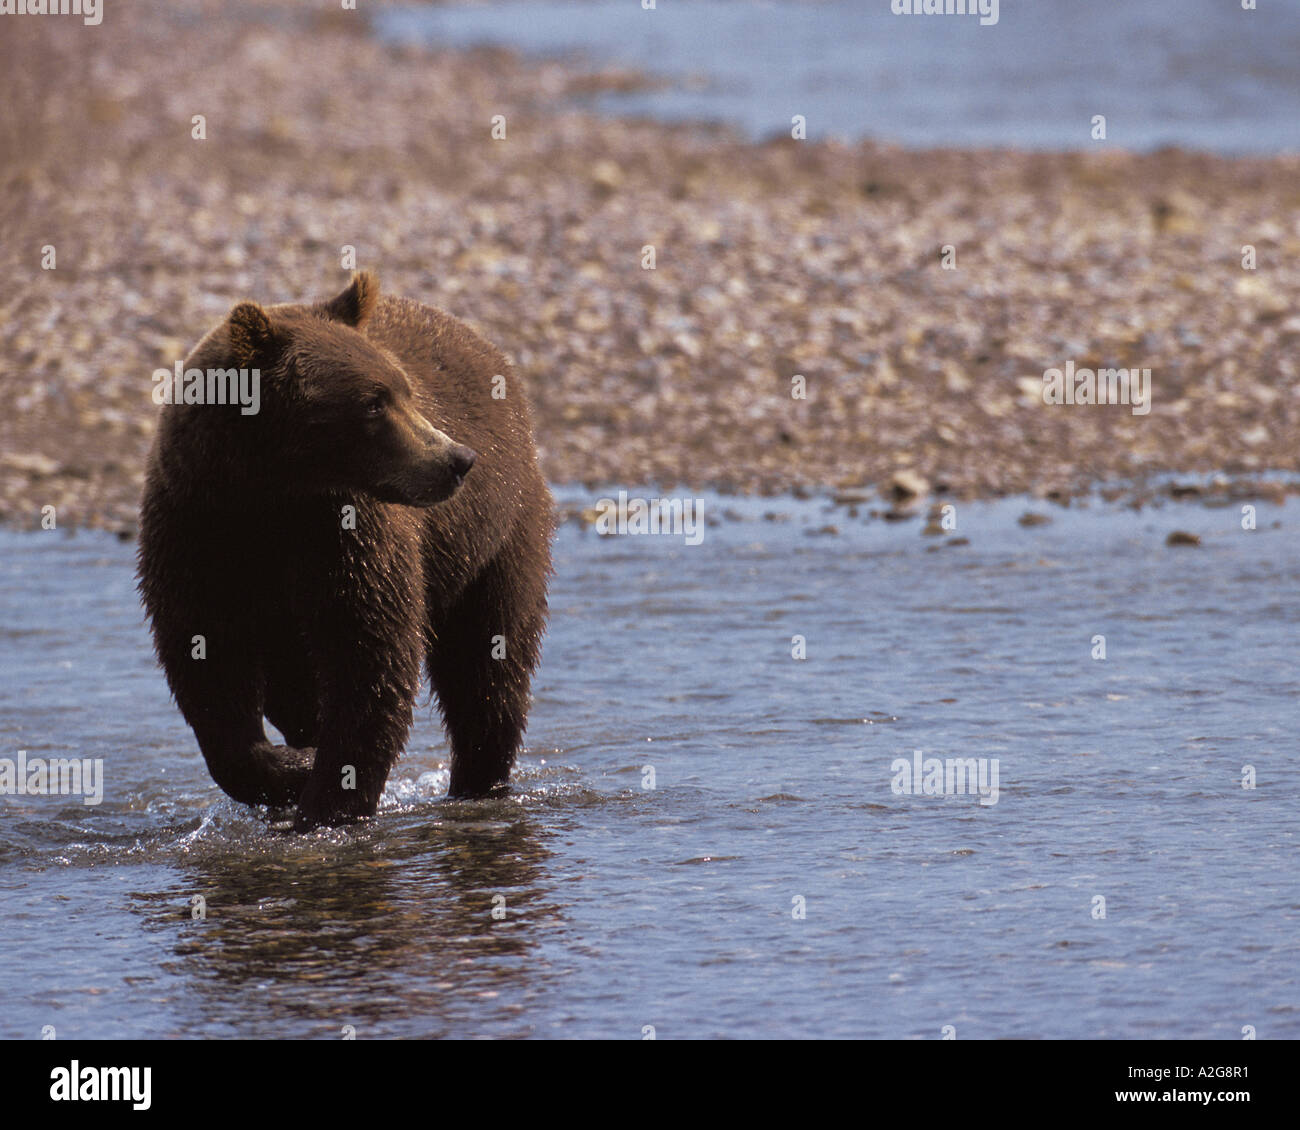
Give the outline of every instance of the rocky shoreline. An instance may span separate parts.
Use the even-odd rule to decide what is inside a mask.
[[[503,348],[529,382],[544,470],[553,482],[877,499],[886,513],[903,480],[926,496],[969,498],[1022,493],[1065,503],[1098,485],[1121,498],[1276,496],[1290,487],[1254,482],[1263,471],[1300,472],[1300,310],[1300,156],[1229,159],[1195,153],[912,151],[869,143],[747,142],[724,129],[604,119],[585,108],[586,96],[644,81],[623,71],[592,72],[497,51],[435,52],[376,43],[362,13],[315,13],[285,2],[113,4],[98,28],[51,20],[9,24],[0,46],[0,221],[9,287],[0,300],[0,523],[29,528],[54,504],[60,525],[131,530],[154,419],[151,372],[173,364],[240,297],[282,302],[328,295],[345,281],[344,246],[392,292],[418,297],[467,319]],[[1151,369],[1151,408],[1042,403],[1042,373],[1063,365]],[[1152,487],[1167,472],[1222,480]],[[493,116],[505,116],[506,138],[492,138]]]

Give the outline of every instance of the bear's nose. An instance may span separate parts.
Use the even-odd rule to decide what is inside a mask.
[[[463,478],[472,467],[476,459],[476,453],[468,447],[457,445],[450,450],[449,457],[451,470],[458,480]]]

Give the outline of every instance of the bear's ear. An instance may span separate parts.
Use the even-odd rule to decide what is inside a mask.
[[[327,318],[358,329],[362,328],[372,312],[379,296],[379,282],[374,273],[369,271],[354,272],[350,285],[343,292],[318,307]]]
[[[230,343],[230,349],[237,366],[242,367],[253,361],[264,357],[273,341],[275,336],[269,317],[261,306],[252,302],[243,302],[234,307],[229,315],[227,326]]]

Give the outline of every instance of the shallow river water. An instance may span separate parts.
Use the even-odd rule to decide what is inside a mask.
[[[1107,117],[1107,144],[1135,150],[1172,145],[1230,153],[1300,151],[1300,0],[1268,0],[1249,11],[1233,0],[1000,0],[995,23],[979,15],[894,15],[892,0],[659,0],[652,12],[633,0],[503,0],[491,3],[379,8],[372,17],[377,33],[391,40],[458,47],[486,43],[554,57],[579,53],[592,63],[636,68],[661,80],[659,89],[607,95],[597,101],[599,108],[672,120],[710,119],[730,123],[753,137],[790,136],[792,115],[804,115],[808,137],[870,137],[915,146],[966,145],[1061,149],[1094,149],[1093,116]]]
[[[707,499],[705,514],[733,513],[692,547],[680,535],[604,537],[573,523],[559,531],[551,624],[525,751],[509,798],[473,804],[444,801],[446,748],[433,711],[423,707],[378,819],[361,828],[292,837],[218,793],[155,666],[133,583],[133,546],[101,534],[0,533],[0,756],[103,758],[106,788],[98,806],[74,797],[0,796],[0,1036],[197,1037],[484,1036],[712,1037],[845,1036],[936,1038],[951,1024],[959,1037],[1186,1037],[1300,1037],[1300,674],[1300,503],[1260,505],[1257,532],[1242,530],[1240,507],[1048,508],[1018,500],[957,507],[959,545],[919,536],[919,523],[866,522],[819,501]],[[895,792],[896,762],[921,757],[997,760],[998,797]],[[1199,548],[1166,547],[1173,528],[1200,533]],[[1052,515],[1049,525],[1018,525],[1027,507]]]

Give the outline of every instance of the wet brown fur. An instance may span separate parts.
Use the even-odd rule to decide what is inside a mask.
[[[219,787],[245,804],[297,805],[299,829],[372,815],[411,725],[423,662],[437,697],[452,748],[451,794],[481,795],[506,781],[522,736],[544,623],[553,518],[550,494],[537,466],[526,395],[501,353],[457,319],[416,302],[379,296],[375,276],[361,272],[340,296],[315,306],[241,304],[198,344],[185,368],[259,367],[261,410],[245,417],[237,405],[166,405],[149,459],[140,530],[139,585],[168,682]],[[264,716],[285,736],[286,745],[271,744],[264,733]],[[206,658],[192,659],[193,636],[205,638]],[[493,377],[505,376],[505,398],[492,398]],[[355,507],[355,530],[344,528],[344,507]],[[355,789],[343,788],[347,766],[355,771]],[[492,657],[497,636],[504,640],[504,658]]]

